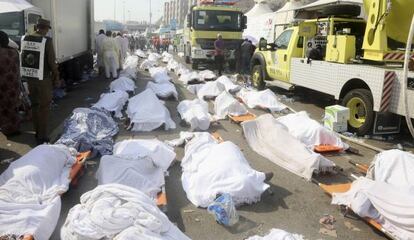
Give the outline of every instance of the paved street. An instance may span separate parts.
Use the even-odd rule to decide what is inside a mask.
[[[223,120],[211,126],[209,132],[219,131],[224,140],[232,141],[239,146],[254,169],[265,172],[271,171],[275,174],[271,182],[271,194],[265,193],[260,202],[256,204],[239,208],[240,219],[239,223],[229,229],[216,223],[213,216],[207,213],[205,209],[196,208],[187,200],[181,184],[181,172],[180,161],[184,153],[183,148],[176,148],[177,156],[177,162],[169,169],[169,176],[166,180],[166,188],[168,200],[168,217],[186,234],[191,238],[200,240],[217,239],[223,240],[242,239],[257,234],[265,234],[272,228],[279,228],[290,232],[302,234],[308,239],[353,239],[385,239],[382,235],[358,219],[346,218],[341,215],[338,207],[330,205],[330,198],[317,185],[306,181],[278,166],[254,152],[249,147],[243,136],[241,127],[227,120]],[[53,108],[51,127],[52,136],[56,137],[61,130],[64,119],[69,116],[74,107],[87,107],[98,100],[99,96],[109,85],[109,81],[102,79],[93,79],[79,85],[68,93],[67,97],[57,103],[57,107]],[[71,189],[63,195],[63,207],[58,225],[51,239],[59,239],[59,231],[70,208],[79,202],[80,195],[85,192],[92,189],[96,186],[95,173],[99,164],[99,159],[93,159],[88,162],[85,174],[80,180],[80,186]],[[34,147],[34,138],[30,123],[25,123],[22,128],[24,133],[18,136],[7,139],[0,134],[0,159],[18,158]],[[355,170],[347,161],[352,160],[364,163],[370,163],[376,152],[357,145],[350,144],[361,152],[357,155],[348,153],[327,156],[339,166],[343,168],[343,172],[334,176],[319,176],[319,181],[328,183],[344,181]],[[157,130],[147,133],[126,131],[123,122],[119,121],[120,129],[115,141],[133,138],[157,138],[164,140],[177,138],[180,131],[185,131],[189,130],[188,126],[183,125],[176,110],[178,102],[169,100],[165,103],[178,127],[172,131]],[[320,105],[330,101],[323,96],[298,93],[300,98],[293,102],[284,102],[297,111],[304,110],[309,112],[314,119],[321,120],[323,111]],[[318,221],[326,214],[333,215],[337,221],[335,225],[337,232],[336,237],[319,233],[321,226]],[[177,79],[176,74],[171,74],[176,85],[180,100],[194,98]],[[147,72],[139,72],[136,81],[138,87],[137,94],[143,90],[150,79]],[[381,147],[388,148],[396,143],[380,143],[373,141],[366,141]],[[250,110],[257,115],[265,113],[259,110]],[[0,164],[1,172],[6,168],[8,164]],[[278,93],[286,93],[281,90],[272,89]],[[221,167],[219,158],[216,167]]]

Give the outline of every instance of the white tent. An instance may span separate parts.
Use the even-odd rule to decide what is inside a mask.
[[[19,12],[29,8],[32,8],[33,6],[33,5],[23,0],[1,0],[0,3],[0,13],[15,12]]]
[[[252,9],[245,14],[248,18],[253,17],[259,16],[267,13],[271,13],[273,12],[272,10],[266,1],[262,1],[255,4]]]
[[[312,10],[316,10],[328,5],[345,4],[359,5],[363,5],[363,0],[320,0],[306,5],[302,7],[299,8],[301,9]]]

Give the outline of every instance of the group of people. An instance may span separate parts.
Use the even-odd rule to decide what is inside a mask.
[[[164,52],[168,52],[169,50],[170,44],[171,46],[172,42],[170,39],[166,38],[153,37],[151,40],[151,44],[153,49],[157,51],[159,53]]]
[[[52,40],[47,34],[51,28],[50,21],[43,19],[38,19],[34,34],[27,34],[21,39],[20,54],[19,58],[18,45],[13,43],[5,32],[0,31],[0,126],[1,130],[6,136],[15,135],[20,133],[19,129],[21,118],[18,112],[22,102],[22,82],[26,82],[28,86],[31,108],[32,119],[35,132],[35,136],[37,144],[41,144],[49,141],[48,134],[48,121],[53,89],[55,87],[60,87],[61,83]]]
[[[112,74],[113,79],[118,77],[118,70],[122,69],[122,63],[125,59],[127,55],[128,49],[130,46],[129,39],[125,36],[120,33],[113,33],[110,31],[105,32],[102,28],[96,38],[96,42],[97,64],[101,73],[103,68],[105,71],[105,76],[108,80]]]

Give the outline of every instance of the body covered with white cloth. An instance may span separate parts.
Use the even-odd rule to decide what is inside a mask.
[[[12,163],[0,176],[0,236],[11,234],[21,236],[25,234],[32,234],[36,240],[45,240],[49,239],[53,232],[59,218],[61,205],[60,195],[68,190],[70,181],[69,177],[71,168],[75,162],[76,151],[70,149],[63,145],[40,145]]]
[[[115,80],[110,83],[110,91],[117,91],[115,90],[129,92],[134,92],[136,87],[135,82],[131,79],[127,77],[121,77]]]
[[[248,113],[248,111],[245,106],[232,96],[230,93],[226,92],[222,92],[218,97],[216,97],[214,104],[214,111],[218,119],[225,119],[228,115],[235,116],[239,116],[244,115]]]
[[[150,89],[147,89],[142,92],[131,98],[129,100],[128,106],[126,112],[130,120],[130,127],[132,131],[151,131],[159,127],[164,124],[164,130],[175,129],[176,126],[173,120],[172,120],[169,112],[165,105],[158,99],[154,92]]]
[[[159,98],[168,98],[172,97],[176,100],[178,100],[178,94],[174,84],[168,81],[159,83],[155,83],[150,81],[149,83],[148,81],[146,88],[148,88],[152,90]]]
[[[96,188],[82,195],[80,199],[80,203],[73,207],[69,212],[65,222],[61,229],[61,239],[68,240],[118,239],[120,240],[131,239],[166,240],[189,240],[167,217],[157,206],[153,200],[144,193],[134,188],[119,184],[107,184],[97,186]]]
[[[92,106],[96,108],[101,108],[114,113],[115,117],[120,118],[122,117],[122,112],[121,112],[129,98],[128,93],[124,91],[115,90],[114,92],[106,93],[101,94],[99,101]]]
[[[242,99],[245,104],[250,108],[254,108],[258,107],[261,108],[268,109],[272,112],[279,112],[287,108],[287,106],[283,104],[278,101],[276,95],[269,89],[268,89],[261,91],[242,89],[237,93],[238,97]]]
[[[182,119],[183,120],[191,126],[191,130],[199,129],[200,130],[206,130],[210,127],[211,116],[208,111],[208,103],[203,100],[197,99],[193,99],[195,100],[184,100],[179,103],[177,107],[177,111],[178,111]]]
[[[264,183],[265,179],[265,174],[252,169],[239,148],[233,143],[227,141],[219,144],[209,133],[203,132],[194,133],[192,140],[191,138],[185,146],[185,155],[181,162],[183,172],[181,180],[188,199],[195,205],[201,207],[206,207],[214,201],[218,193],[229,193],[236,205],[251,204],[259,201],[263,192],[269,188],[268,184]]]

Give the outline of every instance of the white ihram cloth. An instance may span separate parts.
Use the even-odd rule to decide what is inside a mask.
[[[96,188],[83,194],[80,199],[80,203],[73,207],[69,212],[65,222],[61,230],[61,239],[67,240],[122,239],[177,240],[188,240],[189,238],[170,222],[167,217],[156,205],[154,201],[141,191],[130,187],[119,184],[98,185]]]
[[[301,235],[296,234],[292,234],[280,229],[276,229],[274,228],[272,229],[271,229],[270,233],[265,236],[261,237],[256,235],[248,238],[245,240],[304,240],[303,236]]]
[[[379,181],[374,181],[364,177],[360,177],[352,183],[351,189],[347,192],[343,193],[334,193],[333,195],[332,204],[345,205],[349,207],[357,214],[362,217],[368,217],[375,220],[382,225],[382,227],[395,236],[396,239],[405,240],[410,240],[414,239],[414,190],[413,186],[397,186]]]
[[[334,170],[335,164],[331,161],[318,154],[313,152],[297,139],[290,134],[285,126],[277,121],[271,114],[264,114],[254,120],[246,121],[241,124],[244,132],[245,137],[250,147],[259,154],[283,168],[308,180],[310,180],[314,172],[322,172]]]
[[[140,65],[140,69],[145,70],[149,70],[150,68],[158,66],[158,63],[155,61],[149,60],[147,59],[143,61]]]
[[[32,234],[36,240],[45,240],[49,239],[53,232],[58,220],[60,213],[61,203],[59,195],[67,191],[70,182],[69,175],[72,167],[76,160],[75,157],[76,153],[70,151],[65,145],[40,145],[12,163],[0,176],[0,235],[13,234],[19,235]]]
[[[159,83],[155,83],[150,81],[149,83],[148,81],[146,88],[148,88],[152,90],[158,97],[163,98],[174,97],[177,101],[178,99],[178,94],[174,84],[168,81]]]
[[[123,67],[126,68],[130,68],[135,69],[137,68],[139,59],[138,56],[130,55],[128,55],[125,60],[124,63]]]
[[[169,82],[171,79],[172,78],[168,76],[168,72],[167,68],[163,67],[152,67],[154,68],[150,68],[149,71],[150,75],[156,83]]]
[[[99,185],[112,183],[116,183],[132,187],[143,192],[154,199],[161,190],[161,186],[165,185],[164,174],[170,166],[176,155],[172,148],[156,139],[145,140],[137,139],[126,140],[116,143],[114,147],[114,155],[106,155],[101,158],[99,167],[96,175]]]
[[[163,63],[167,63],[174,58],[173,57],[171,54],[170,54],[166,52],[163,52],[162,55],[162,61]]]
[[[205,84],[203,83],[199,84],[195,84],[189,85],[186,87],[189,92],[195,95],[197,95],[197,93],[201,87]]]
[[[122,117],[122,110],[128,100],[129,96],[128,95],[125,91],[120,91],[116,90],[116,91],[108,93],[105,93],[101,94],[99,101],[93,105],[93,107],[105,109],[106,110],[115,113],[115,117],[120,118]]]
[[[156,53],[151,53],[149,54],[147,59],[151,61],[155,61],[155,62],[159,60],[162,56],[160,54]]]
[[[224,76],[221,76],[216,80],[219,88],[220,88],[221,91],[225,91],[229,93],[234,94],[239,91],[241,90],[241,86],[236,84],[226,76],[222,75]]]
[[[384,151],[378,154],[377,154],[368,171],[367,176],[368,177],[376,181],[385,182],[392,185],[404,187],[414,187],[414,154],[396,149],[392,150]]]
[[[178,66],[176,70],[176,72],[178,76],[182,76],[183,75],[191,72],[190,70],[183,65],[182,64]],[[180,81],[182,80],[180,79],[179,79]]]
[[[116,36],[115,39],[116,42],[119,50],[119,53],[120,61],[124,61],[124,60],[126,56],[126,51],[124,49],[123,38],[120,36]]]
[[[200,71],[199,74],[201,78],[202,81],[210,81],[216,79],[217,75],[212,71],[210,70],[202,70],[204,71]]]
[[[215,100],[214,105],[214,111],[217,119],[225,119],[228,115],[237,116],[244,115],[248,113],[248,111],[245,106],[236,99],[230,94],[226,92],[222,92]]]
[[[167,69],[170,71],[177,71],[175,70],[179,67],[179,63],[176,61],[172,59],[168,62],[167,67]]]
[[[134,92],[136,87],[135,82],[131,79],[127,77],[121,77],[115,80],[110,83],[110,91],[116,91],[116,90],[128,92]]]
[[[128,106],[126,112],[131,121],[132,131],[151,131],[159,127],[163,124],[165,124],[165,130],[171,129],[175,129],[176,126],[174,122],[171,118],[169,111],[157,97],[154,92],[150,89],[146,89],[146,90],[135,96],[129,99]]]
[[[191,125],[191,131],[195,130],[196,129],[202,130],[206,130],[209,128],[210,124],[211,116],[208,112],[208,103],[203,100],[195,99],[193,100],[185,100],[180,102],[177,107],[177,111],[178,111],[182,119]]]
[[[217,80],[215,81],[205,82],[207,83],[203,84],[202,86],[197,92],[197,97],[200,99],[211,99],[216,97],[221,94],[224,90],[219,87],[218,84]]]
[[[250,108],[260,107],[263,108],[268,109],[273,112],[278,112],[283,110],[287,108],[286,105],[283,104],[278,101],[276,95],[269,89],[268,89],[261,91],[249,90],[245,89],[241,89],[238,93],[237,96],[241,98],[246,105]]]
[[[184,72],[180,75],[179,80],[180,81],[184,84],[196,84],[202,82],[201,77],[198,72],[194,71],[187,71],[189,72]]]
[[[135,55],[136,55],[140,58],[146,58],[147,56],[145,52],[140,49],[139,49],[135,51]]]
[[[103,59],[104,61],[103,53],[102,49],[103,41],[106,37],[106,35],[104,34],[98,34],[95,39],[95,45],[97,56],[97,63],[98,67],[104,67],[104,66]]]
[[[342,141],[338,134],[326,128],[316,121],[312,119],[308,116],[307,112],[303,111],[297,113],[293,113],[277,118],[277,120],[285,126],[286,126],[290,134],[298,139],[303,143],[313,150],[314,146],[319,145],[330,145],[339,147],[345,150],[349,148],[347,144]]]
[[[189,141],[185,147],[185,155],[181,162],[183,172],[181,180],[188,199],[195,205],[201,207],[206,207],[213,202],[217,194],[222,193],[227,193],[231,195],[234,202],[237,205],[254,203],[259,201],[262,193],[270,186],[264,183],[265,178],[265,174],[252,169],[245,158],[243,154],[237,146],[231,142],[224,142],[219,144],[209,133],[204,132],[194,133],[194,138]]]

